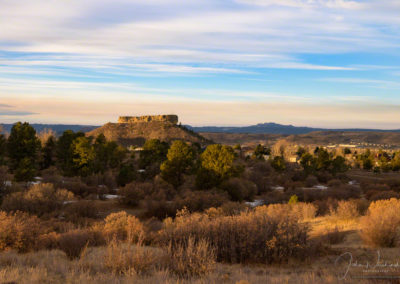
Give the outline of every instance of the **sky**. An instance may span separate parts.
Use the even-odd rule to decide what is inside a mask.
[[[213,125],[222,126],[235,126],[271,122],[301,126],[349,128],[354,127],[392,129],[400,129],[400,0],[142,0],[0,0],[0,123],[27,121],[34,123],[97,124],[117,121],[119,115],[177,114],[182,123],[197,126]]]

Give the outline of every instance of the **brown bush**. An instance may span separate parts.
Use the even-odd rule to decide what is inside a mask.
[[[310,203],[306,203],[300,202],[298,203],[289,205],[291,206],[291,211],[296,217],[297,215],[299,219],[304,220],[315,218],[317,210],[317,207],[314,205]]]
[[[362,218],[361,225],[362,229],[360,233],[364,242],[373,246],[380,247],[393,247],[399,245],[399,240],[400,214],[399,216],[400,208],[400,200],[393,198],[389,200],[381,200],[373,202],[370,205],[366,216]]]
[[[6,211],[23,211],[35,214],[39,216],[48,213],[52,212],[59,209],[63,206],[64,201],[70,200],[73,198],[73,194],[67,190],[61,189],[56,190],[52,184],[36,184],[31,187],[25,192],[16,192],[6,196],[3,201],[2,205],[2,209]]]
[[[330,188],[326,191],[326,192],[328,199],[329,197],[334,199],[343,200],[351,199],[360,198],[361,194],[361,189],[356,186],[348,185],[342,185],[342,186]]]
[[[210,245],[215,249],[217,260],[236,263],[249,262],[262,262],[266,263],[287,261],[289,258],[299,256],[307,246],[307,228],[303,225],[299,223],[297,218],[289,215],[283,210],[279,211],[263,206],[248,212],[244,212],[239,215],[233,216],[226,216],[210,218],[207,214],[201,214],[197,213],[189,214],[187,210],[184,210],[179,213],[174,221],[169,218],[164,221],[164,228],[160,233],[160,242],[177,246],[187,244],[190,237],[194,238],[195,243],[205,239],[209,241]]]
[[[386,199],[396,198],[400,198],[400,194],[396,192],[392,191],[383,191],[373,190],[369,190],[366,194],[367,199],[374,201]]]
[[[193,237],[189,237],[186,243],[180,243],[176,245],[170,243],[167,249],[168,269],[178,276],[181,277],[188,278],[186,277],[202,276],[207,274],[214,270],[216,261],[215,251],[214,250],[207,241],[202,239],[195,241]]]
[[[347,201],[339,201],[336,210],[331,210],[331,215],[333,215],[341,219],[350,219],[358,217],[360,214],[359,215],[358,203],[354,200],[349,200]]]
[[[88,200],[83,200],[72,203],[71,203],[65,206],[65,215],[66,219],[73,221],[77,221],[81,218],[98,218],[99,213],[99,209],[97,205],[92,201]]]
[[[181,196],[176,196],[173,200],[169,201],[162,197],[155,199],[153,195],[147,199],[144,204],[145,210],[145,217],[155,217],[161,220],[167,217],[174,217],[177,211],[181,210],[185,207],[189,209],[192,212],[201,212],[209,208],[221,206],[230,200],[227,194],[223,192],[212,191],[193,191],[189,190],[182,193],[181,192]]]
[[[0,250],[14,249],[20,252],[26,252],[35,249],[37,242],[38,238],[42,231],[42,227],[38,218],[34,216],[30,216],[27,214],[22,212],[8,213],[4,212],[0,212]]]
[[[65,178],[64,176],[62,183],[57,185],[57,187],[61,188],[61,187],[66,189],[71,192],[75,195],[82,197],[86,197],[90,195],[97,195],[98,191],[98,187],[96,186],[89,186],[84,183],[80,180],[81,179],[76,177],[72,178]]]
[[[81,256],[84,249],[88,246],[90,242],[91,236],[87,230],[74,230],[69,232],[61,234],[56,239],[58,243],[58,248],[64,251],[68,258],[73,259]]]
[[[325,200],[317,200],[312,203],[318,208],[317,213],[318,216],[321,216],[329,214],[334,211],[336,210],[338,202],[336,199],[329,198]]]
[[[115,238],[117,240],[126,240],[132,243],[138,242],[143,237],[144,233],[144,228],[141,222],[134,216],[130,216],[124,211],[116,213],[112,213],[105,218],[105,223],[103,232],[107,240],[110,241]]]
[[[68,258],[73,259],[81,256],[83,252],[87,247],[92,246],[100,246],[105,245],[105,240],[101,232],[93,228],[85,228],[83,229],[74,229],[64,233],[58,234],[54,233],[50,233],[41,237],[41,242],[42,246],[47,245],[46,249],[50,249],[55,247],[65,252]]]
[[[253,182],[240,178],[238,178],[234,177],[236,178],[231,178],[228,180],[222,183],[220,187],[227,192],[233,201],[242,201],[244,200],[251,201],[257,193],[257,187]]]
[[[163,266],[165,262],[165,254],[162,250],[158,249],[144,247],[139,244],[135,245],[126,244],[119,242],[114,238],[108,245],[104,260],[105,267],[115,274],[120,275],[144,275],[148,274],[152,271]]]
[[[148,195],[153,192],[153,185],[150,183],[143,183],[135,182],[128,184],[117,192],[120,197],[119,202],[125,205],[133,206],[137,206],[141,200],[143,200],[146,195]]]

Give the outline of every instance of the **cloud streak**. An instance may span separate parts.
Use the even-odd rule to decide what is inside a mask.
[[[291,123],[295,121],[313,122],[325,119],[324,123],[346,124],[349,120],[362,124],[371,123],[371,117],[382,123],[385,118],[390,124],[400,120],[400,116],[390,107],[400,105],[396,93],[400,86],[397,82],[400,66],[399,54],[400,38],[400,3],[395,0],[193,0],[189,1],[177,0],[80,0],[56,1],[0,0],[0,116],[28,116],[36,121],[86,123],[112,119],[120,113],[177,112],[187,123],[202,124],[230,123],[239,124],[272,121]],[[336,115],[340,110],[347,111],[345,115]]]

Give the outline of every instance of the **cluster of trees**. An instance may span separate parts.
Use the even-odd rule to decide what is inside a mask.
[[[356,159],[359,166],[366,170],[373,170],[376,172],[385,171],[383,172],[394,171],[400,171],[400,152],[396,152],[391,154],[385,151],[381,150],[376,153],[374,153],[368,149],[363,153],[356,155]]]
[[[197,145],[189,145],[183,141],[178,140],[173,142],[169,148],[167,143],[156,140],[148,140],[144,145],[143,150],[140,154],[139,165],[144,166],[149,170],[154,164],[159,165],[160,173],[161,177],[176,188],[183,184],[185,175],[195,175],[197,189],[208,189],[219,185],[225,180],[240,173],[240,167],[234,164],[236,155],[231,147],[217,144],[209,145],[204,151]]]
[[[9,136],[6,140],[4,134],[0,134],[0,163],[8,166],[16,181],[29,181],[33,179],[39,170],[43,170],[55,166],[66,176],[76,176],[74,175],[86,176],[95,173],[104,173],[106,170],[119,168],[126,156],[127,150],[113,142],[106,141],[104,135],[99,135],[95,140],[91,137],[87,137],[81,132],[66,131],[57,139],[54,135],[50,135],[45,141],[41,142],[34,128],[27,123],[18,122],[12,128]]]
[[[231,147],[216,144],[208,146],[204,151],[198,144],[190,145],[182,141],[174,141],[171,145],[156,139],[150,139],[145,143],[137,161],[134,154],[130,154],[128,150],[105,138],[102,134],[95,138],[86,136],[81,132],[66,131],[58,138],[53,135],[49,135],[44,139],[40,140],[34,128],[27,123],[18,122],[14,125],[8,138],[0,134],[0,163],[8,166],[16,181],[30,181],[41,171],[55,166],[64,176],[88,176],[94,174],[102,174],[107,171],[111,170],[116,173],[118,183],[123,186],[135,179],[137,171],[142,172],[145,179],[150,179],[159,174],[166,181],[177,188],[183,184],[185,175],[195,175],[197,187],[203,189],[211,188],[217,186],[227,179],[238,174],[242,169],[234,164],[236,156]]]
[[[310,174],[314,174],[319,171],[325,171],[335,175],[338,173],[346,172],[349,168],[344,157],[340,156],[334,156],[333,153],[330,153],[325,149],[317,146],[312,155],[305,149],[301,147],[297,150],[297,154],[300,159],[300,163],[303,168],[304,172],[308,175]]]

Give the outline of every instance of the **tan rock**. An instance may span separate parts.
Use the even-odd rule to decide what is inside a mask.
[[[169,122],[173,124],[177,124],[178,122],[178,116],[176,115],[156,115],[152,116],[135,116],[137,117],[131,116],[123,116],[119,117],[118,122],[119,123],[128,123],[147,122],[157,121],[164,122]]]

